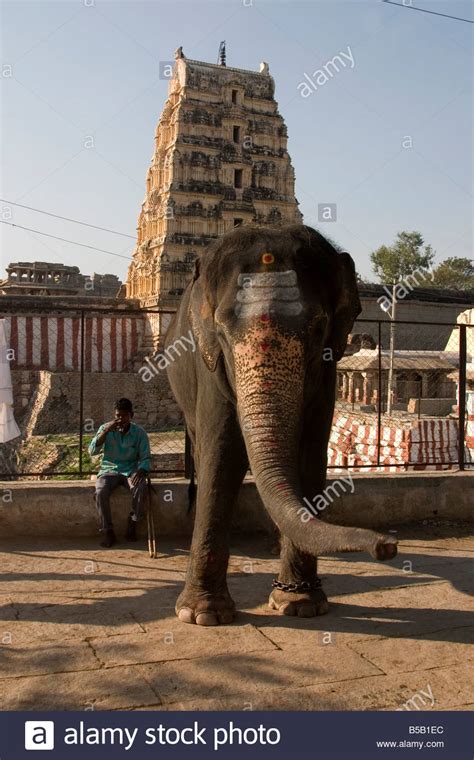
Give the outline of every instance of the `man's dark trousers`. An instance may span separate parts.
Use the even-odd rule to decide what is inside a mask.
[[[121,485],[127,487],[132,496],[132,508],[133,520],[138,522],[144,514],[146,505],[146,497],[147,481],[146,477],[141,478],[139,482],[135,485],[132,484],[132,476],[128,477],[120,473],[112,472],[101,474],[97,479],[95,488],[96,504],[99,513],[100,521],[100,531],[103,532],[113,529],[112,519],[110,505],[110,497],[112,492]]]

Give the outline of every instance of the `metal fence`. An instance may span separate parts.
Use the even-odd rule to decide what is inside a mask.
[[[89,456],[88,444],[100,425],[113,418],[115,398],[126,396],[134,402],[135,421],[146,429],[150,438],[154,476],[185,473],[185,428],[167,382],[166,363],[179,357],[166,357],[162,340],[173,311],[160,309],[88,308],[25,305],[14,310],[5,303],[0,305],[0,316],[5,322],[12,379],[15,417],[21,429],[21,436],[0,447],[0,478],[88,478],[97,472],[99,459]],[[415,469],[471,466],[474,460],[473,409],[474,391],[470,366],[474,352],[474,325],[377,320],[357,320],[345,355],[338,365],[336,408],[328,454],[329,469],[405,471]]]
[[[473,418],[473,378],[468,372],[474,353],[474,326],[465,324],[377,320],[357,320],[344,357],[338,364],[336,409],[329,449],[329,467],[333,469],[343,467],[365,470],[408,471],[422,469],[466,468],[474,463]]]
[[[15,417],[21,429],[21,436],[0,447],[0,476],[35,478],[45,476],[65,479],[89,477],[97,472],[100,459],[90,456],[87,446],[100,425],[114,418],[114,400],[126,396],[133,401],[135,413],[134,420],[149,432],[153,474],[181,474],[184,470],[185,431],[181,414],[172,397],[164,370],[158,366],[163,334],[173,314],[171,310],[156,309],[51,307],[26,306],[9,313],[0,303],[0,315],[5,321],[12,379]]]

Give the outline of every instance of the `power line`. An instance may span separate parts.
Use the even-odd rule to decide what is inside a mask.
[[[0,219],[0,223],[5,224],[12,227],[18,228],[54,239],[60,241],[69,243],[78,246],[105,253],[114,256],[126,259],[129,261],[130,257],[103,249],[74,241],[66,239],[46,233],[24,226],[1,220]]]
[[[80,221],[42,210],[17,203],[0,198],[0,202],[26,209],[39,213],[63,220],[84,226],[118,235],[132,239],[136,239],[133,236],[103,227]]]
[[[402,3],[396,2],[393,0],[382,0],[382,2],[399,6],[404,8],[408,8],[413,10],[443,17],[464,22],[473,24],[474,22],[473,20],[457,17],[451,15],[420,8]]]

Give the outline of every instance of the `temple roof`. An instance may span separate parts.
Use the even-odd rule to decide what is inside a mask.
[[[453,370],[453,361],[443,355],[443,352],[425,351],[403,351],[399,352],[395,351],[394,356],[394,370],[401,370],[427,371],[440,370]],[[345,356],[338,362],[337,366],[338,370],[355,371],[378,370],[378,349],[373,350],[364,349],[349,356]],[[381,366],[382,370],[388,370],[390,365],[390,359],[389,352],[384,350],[381,357]]]
[[[260,77],[269,75],[268,71],[259,71],[243,69],[234,67],[224,66],[221,64],[214,64],[207,62],[200,61],[183,57],[183,59],[188,66],[200,68],[208,68],[214,70],[218,70],[222,72],[235,72],[241,74],[250,75]]]

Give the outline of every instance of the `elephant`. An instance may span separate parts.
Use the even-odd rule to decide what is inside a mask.
[[[327,613],[329,604],[317,574],[317,557],[327,553],[365,551],[378,561],[395,558],[398,548],[393,537],[365,529],[330,524],[303,507],[303,497],[323,492],[326,480],[327,450],[335,402],[336,362],[343,356],[350,330],[361,309],[353,260],[347,252],[339,252],[319,232],[302,224],[266,226],[248,225],[237,227],[212,243],[196,262],[194,274],[166,333],[165,350],[175,349],[185,335],[194,335],[194,349],[181,352],[167,368],[171,389],[183,413],[194,452],[197,481],[196,514],[185,584],[175,606],[179,620],[200,625],[230,624],[235,618],[235,607],[226,582],[232,510],[249,465],[261,499],[281,535],[280,571],[269,597],[269,606],[283,614],[310,617]]]

